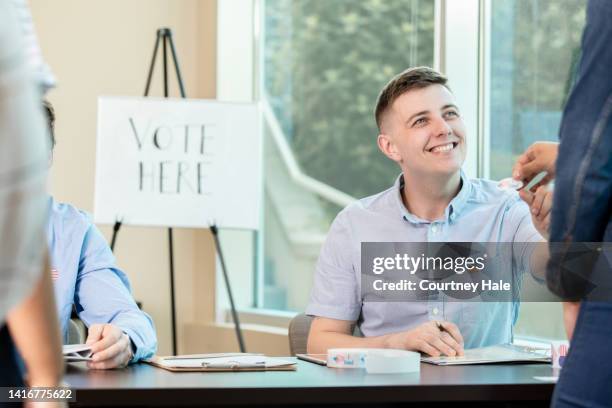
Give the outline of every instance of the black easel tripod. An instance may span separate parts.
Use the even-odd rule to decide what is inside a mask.
[[[171,31],[169,28],[161,28],[157,30],[157,38],[155,44],[152,58],[148,73],[144,96],[148,96],[157,55],[160,43],[162,44],[162,62],[164,94],[166,98],[169,96],[168,77],[168,61],[167,48],[170,47],[170,49],[179,87],[181,97],[186,98],[183,82],[179,67]],[[230,303],[232,316],[235,326],[236,335],[241,352],[246,352],[238,315],[235,306],[231,287],[227,273],[225,263],[218,236],[218,230],[215,225],[211,225],[210,230],[213,235],[216,251],[219,258]],[[173,355],[177,354],[176,308],[175,299],[174,274],[173,233],[173,229],[168,227],[169,251],[170,287],[171,291],[171,317],[172,343]],[[122,220],[117,220],[113,228],[113,233],[111,241],[111,250],[114,250],[117,235],[122,224]]]

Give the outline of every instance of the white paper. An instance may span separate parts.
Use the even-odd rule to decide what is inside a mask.
[[[63,345],[63,356],[66,361],[90,361],[93,354],[89,345],[85,344],[72,344],[68,345]]]
[[[295,361],[286,360],[278,358],[274,358],[262,356],[241,356],[239,357],[228,357],[212,359],[206,359],[202,363],[202,367],[215,368],[254,368],[263,367],[268,368],[279,367],[296,364]]]
[[[550,356],[543,352],[538,352],[525,347],[509,344],[503,344],[494,346],[479,348],[465,350],[464,356],[452,357],[445,356],[435,357],[422,357],[420,361],[440,365],[454,365],[477,364],[508,362],[526,362],[530,361],[537,362],[550,362]]]
[[[534,376],[533,378],[537,380],[545,382],[549,382],[556,383],[558,379],[558,377],[550,376]]]
[[[235,355],[231,356],[206,358],[194,358],[192,357],[163,359],[157,363],[166,368],[199,368],[203,367],[208,368],[269,368],[286,366],[296,364],[295,361],[279,358],[268,357],[261,355]]]
[[[258,230],[259,224],[262,178],[260,111],[256,103],[228,103],[212,100],[110,97],[100,97],[98,104],[98,124],[94,215],[96,223],[113,224],[117,219],[128,225],[206,228],[213,224],[220,228]]]

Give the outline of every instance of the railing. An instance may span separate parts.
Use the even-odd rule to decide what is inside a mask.
[[[344,207],[357,200],[356,198],[315,179],[303,173],[289,145],[282,129],[274,113],[267,100],[263,98],[261,103],[264,120],[268,125],[271,131],[273,139],[280,153],[282,159],[288,170],[290,177],[296,184],[328,201],[342,207]]]

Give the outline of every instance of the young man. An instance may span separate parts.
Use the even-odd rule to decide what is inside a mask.
[[[310,303],[305,313],[314,317],[308,341],[308,353],[324,353],[332,347],[372,347],[416,350],[433,356],[462,354],[464,349],[508,342],[512,340],[512,328],[517,316],[519,302],[449,302],[442,296],[435,300],[419,302],[363,302],[360,286],[361,272],[361,242],[501,242],[520,243],[541,241],[549,218],[545,211],[532,218],[526,204],[520,200],[516,192],[500,190],[495,183],[484,180],[469,180],[461,170],[466,154],[466,130],[454,97],[446,83],[446,78],[434,70],[422,67],[404,71],[389,82],[379,96],[375,112],[379,132],[378,145],[381,151],[400,166],[402,173],[391,188],[374,196],[363,199],[345,208],[333,222],[318,261]],[[515,245],[512,276],[518,276],[529,267],[526,245]],[[365,338],[351,336],[356,322]],[[544,195],[543,200],[550,202],[550,195]]]
[[[47,236],[57,304],[63,334],[67,335],[68,324],[74,303],[79,317],[88,327],[87,344],[91,345],[93,353],[93,361],[88,363],[89,368],[107,369],[125,366],[129,363],[152,356],[156,352],[157,342],[156,335],[152,319],[138,308],[132,297],[127,276],[117,267],[112,253],[104,237],[91,221],[87,214],[68,204],[59,203],[50,197]],[[53,130],[54,126],[54,114],[52,106],[45,101],[44,105],[49,125],[52,147],[55,145]]]

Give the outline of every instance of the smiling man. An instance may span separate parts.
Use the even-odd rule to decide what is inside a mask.
[[[433,356],[462,354],[464,349],[510,342],[518,311],[518,302],[458,302],[441,295],[431,297],[426,301],[396,302],[364,302],[361,290],[361,242],[513,242],[513,259],[511,270],[514,282],[519,282],[521,274],[529,268],[528,247],[520,243],[542,241],[550,208],[547,204],[532,214],[516,192],[498,189],[495,182],[478,179],[468,179],[461,169],[466,157],[466,129],[458,107],[443,75],[429,68],[420,67],[404,71],[392,79],[379,94],[375,112],[379,133],[377,140],[380,150],[399,165],[401,173],[392,187],[376,195],[360,200],[341,211],[333,223],[319,257],[310,301],[306,313],[314,317],[308,341],[308,353],[326,353],[327,349],[337,347],[371,347],[416,350]],[[356,323],[365,337],[352,336]]]

